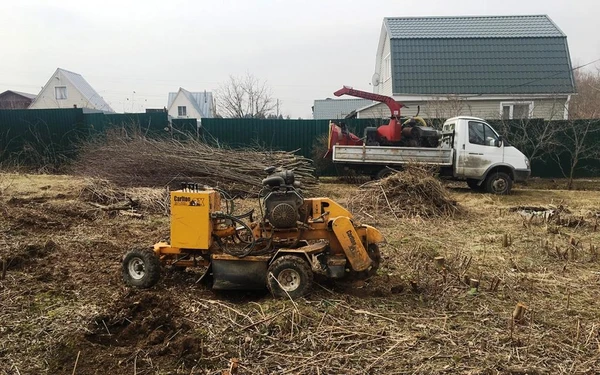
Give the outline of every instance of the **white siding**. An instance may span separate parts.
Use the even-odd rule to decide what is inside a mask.
[[[90,108],[95,109],[71,82],[63,76],[63,74],[59,71],[41,91],[35,101],[28,109],[43,109],[66,108],[73,108],[75,104],[79,108]],[[63,86],[67,88],[67,99],[63,100],[57,100],[55,96],[55,88],[60,86]]]
[[[387,34],[382,35],[385,39],[381,55],[376,57],[380,63],[378,64],[379,68],[379,72],[378,72],[380,79],[380,84],[375,87],[375,92],[384,95],[390,96],[393,94],[392,86],[393,78],[386,79],[387,74],[384,70],[386,69],[386,65],[383,60],[389,55],[390,61],[390,66],[392,65],[390,44],[390,40],[387,36]]]
[[[533,102],[533,118],[543,118],[549,120],[554,120],[563,119],[564,109],[566,98],[551,98],[549,99],[488,100],[436,100],[424,101],[402,102],[410,108],[402,108],[401,112],[402,116],[415,116],[417,108],[420,104],[420,116],[427,118],[448,118],[461,115],[480,117],[486,119],[499,119],[501,116],[500,102],[518,102],[522,101]],[[381,103],[359,112],[358,118],[386,118],[390,116],[390,112],[385,104]]]
[[[197,111],[193,105],[181,91],[179,91],[178,95],[177,95],[167,113],[174,118],[192,118],[201,119],[201,114]],[[178,106],[185,106],[187,115],[183,117],[178,116]]]

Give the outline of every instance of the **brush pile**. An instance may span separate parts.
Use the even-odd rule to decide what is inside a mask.
[[[370,182],[362,185],[358,193],[349,202],[349,207],[351,211],[360,216],[370,216],[374,213],[382,212],[392,215],[397,218],[404,217],[423,217],[427,218],[440,217],[452,217],[461,212],[461,208],[438,179],[434,175],[434,171],[427,167],[410,165],[382,180]]]
[[[227,190],[244,194],[253,194],[261,189],[261,180],[266,177],[264,167],[273,166],[292,170],[305,189],[309,189],[317,185],[311,160],[290,152],[253,149],[231,149],[211,146],[190,137],[182,141],[170,138],[148,138],[141,134],[120,129],[108,134],[103,138],[88,142],[82,146],[79,159],[74,166],[74,173],[81,175],[109,180],[121,186],[141,186],[152,187],[169,185],[177,188],[181,182],[193,182],[223,188]]]
[[[105,211],[110,212],[120,212],[133,216],[142,215],[140,213],[168,215],[170,203],[168,190],[164,188],[134,187],[130,188],[120,188],[110,181],[102,179],[88,178],[85,183],[79,194],[79,199]]]

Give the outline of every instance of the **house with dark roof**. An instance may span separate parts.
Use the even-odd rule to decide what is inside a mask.
[[[370,100],[362,99],[337,99],[328,98],[315,100],[312,108],[313,114],[313,119],[343,119],[355,112],[356,110],[370,105],[374,102]]]
[[[198,119],[214,117],[214,102],[212,92],[191,92],[180,87],[178,91],[169,93],[168,98],[167,110],[168,114],[174,118],[194,118]]]
[[[566,36],[547,15],[525,16],[420,17],[384,18],[377,53],[375,70],[372,81],[375,93],[391,96],[408,107],[403,109],[402,115],[415,115],[419,108],[421,116],[444,118],[460,115],[468,115],[486,118],[531,118],[560,119],[567,118],[569,101],[575,90],[574,79]],[[359,118],[388,116],[389,112],[383,104],[372,104],[357,110]]]
[[[12,90],[8,90],[0,93],[0,109],[27,109],[35,98],[37,95],[16,91]]]
[[[29,109],[42,109],[65,108],[83,108],[84,110],[96,112],[114,112],[110,106],[86,80],[79,74],[58,67],[32,103]]]

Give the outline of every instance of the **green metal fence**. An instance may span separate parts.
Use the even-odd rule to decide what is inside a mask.
[[[82,139],[86,139],[95,134],[102,134],[111,127],[134,126],[145,134],[170,134],[168,115],[163,113],[115,114],[91,113],[84,113],[82,109],[74,109],[10,110],[0,110],[0,161],[5,162],[54,170],[75,157],[77,152],[77,145]]]
[[[27,165],[53,165],[60,163],[62,159],[71,157],[75,154],[74,145],[85,127],[82,109],[46,109],[44,110],[0,110],[0,161],[10,160]]]
[[[167,113],[110,114],[94,113],[84,113],[82,109],[48,109],[44,110],[0,110],[0,162],[12,161],[24,165],[56,169],[76,156],[77,143],[94,135],[103,134],[109,129],[116,127],[134,127],[149,136],[166,136],[184,140],[189,136],[215,144],[224,145],[230,147],[256,147],[267,149],[293,151],[308,158],[312,158],[312,148],[318,138],[328,133],[329,120],[233,119],[204,119],[200,122],[195,119],[173,119],[170,124]],[[533,162],[533,176],[548,177],[562,177],[561,168],[568,171],[569,155],[563,153],[560,157],[560,164],[549,158]],[[380,119],[343,119],[351,132],[361,135],[366,127],[378,126],[387,121]],[[577,177],[586,177],[597,176],[600,169],[600,160],[588,160],[581,161],[577,173]],[[520,137],[517,123],[503,123],[496,121],[489,121],[497,130],[502,130],[510,137]],[[587,142],[594,144],[600,143],[600,130],[588,136]],[[437,127],[444,121],[440,119],[428,120]],[[562,142],[570,142],[564,137],[557,137]],[[559,126],[563,124],[556,120],[552,125]],[[593,125],[600,127],[600,120]],[[530,120],[532,124],[542,120]]]
[[[291,120],[269,119],[203,119],[201,125],[203,138],[208,142],[214,142],[227,145],[231,147],[258,147],[268,149],[292,151],[296,149],[298,154],[310,158],[313,144],[318,137],[328,133],[329,120]],[[382,123],[382,119],[348,119],[344,121],[350,130],[358,134],[362,134],[366,126],[377,126]]]

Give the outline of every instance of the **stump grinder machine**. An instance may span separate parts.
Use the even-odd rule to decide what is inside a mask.
[[[303,295],[310,290],[314,274],[320,274],[332,279],[353,278],[368,278],[377,271],[381,258],[378,245],[384,241],[382,234],[374,227],[358,223],[349,211],[329,198],[304,198],[293,172],[270,167],[265,170],[268,176],[261,182],[263,186],[258,198],[262,218],[253,221],[253,211],[237,216],[233,214],[231,197],[226,191],[190,184],[183,184],[182,189],[170,192],[170,243],[162,242],[156,243],[153,249],[133,249],[124,256],[122,264],[123,280],[131,287],[148,288],[158,283],[162,266],[181,268],[199,266],[208,267],[201,279],[212,282],[212,288],[218,290],[247,289],[263,289],[267,287],[274,296],[295,298]]]

